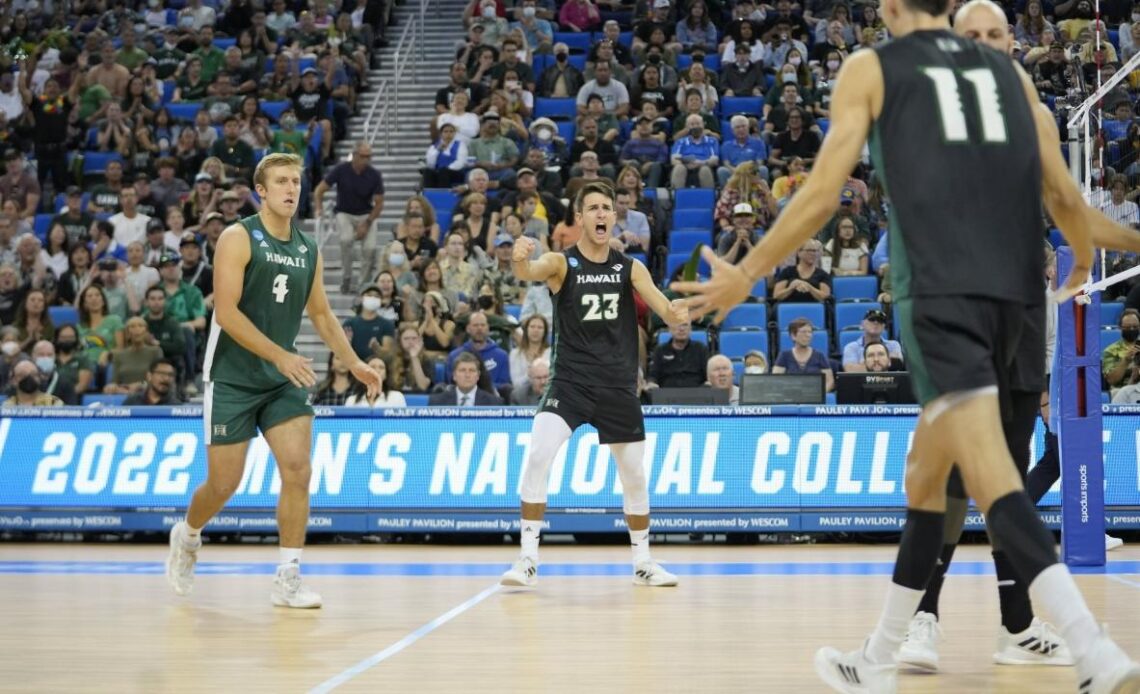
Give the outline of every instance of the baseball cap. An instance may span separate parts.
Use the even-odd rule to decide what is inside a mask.
[[[382,294],[382,292],[378,285],[374,284],[369,284],[361,289],[360,294],[362,295],[368,292],[373,291],[378,294]]]
[[[840,200],[840,204],[853,204],[855,200],[855,195],[854,191],[849,188],[845,188],[841,194]]]
[[[881,309],[869,309],[864,316],[864,320],[868,320],[885,324],[887,321],[887,316]]]
[[[503,232],[498,234],[495,240],[495,246],[498,247],[509,245],[513,246],[514,240],[512,236],[508,233]]]
[[[763,352],[759,350],[754,349],[749,351],[744,355],[744,359],[747,359],[749,357],[757,357],[762,359],[767,363],[767,357]]]
[[[135,175],[134,180],[137,181],[150,182],[150,176],[145,172],[140,171]]]
[[[533,169],[529,167],[523,167],[517,170],[517,178],[527,174],[532,175],[536,175]]]
[[[66,196],[81,196],[83,191],[79,186],[73,185],[67,187],[66,192]]]
[[[204,217],[204,223],[208,223],[214,220],[224,221],[224,218],[222,214],[218,212],[211,212]]]
[[[733,215],[753,215],[753,208],[748,202],[742,202],[735,205],[733,209]]]
[[[500,117],[498,113],[495,109],[488,109],[483,115],[480,120],[483,122],[490,120],[500,120]]]
[[[98,267],[102,270],[111,270],[109,271],[117,270],[119,266],[119,261],[112,257],[106,257],[98,261]]]
[[[165,224],[159,219],[151,219],[146,226],[146,234],[155,233],[165,233]]]
[[[193,232],[184,232],[180,239],[180,247],[188,245],[198,245],[198,242],[196,236]]]
[[[653,8],[667,8],[671,6],[669,0],[655,0],[653,4]]]
[[[194,179],[195,183],[204,181],[213,182],[213,178],[212,175],[206,172],[201,172],[196,175]]]
[[[220,197],[220,202],[231,201],[240,201],[240,199],[236,192],[231,190],[229,191],[225,191]]]
[[[169,264],[175,264],[181,262],[181,257],[175,253],[163,253],[157,263],[158,268]]]
[[[309,67],[302,71],[301,75],[304,76],[310,74],[315,74],[313,75],[319,74],[317,68]]]

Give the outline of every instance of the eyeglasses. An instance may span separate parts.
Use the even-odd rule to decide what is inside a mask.
[[[152,372],[154,374],[152,375],[173,378],[176,376],[176,372],[173,370],[159,370]]]

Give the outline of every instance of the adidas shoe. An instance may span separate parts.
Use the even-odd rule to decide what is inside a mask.
[[[1102,631],[1101,636],[1084,657],[1076,664],[1078,675],[1078,694],[1140,694],[1140,664],[1132,660]]]
[[[187,534],[187,527],[185,522],[178,522],[173,527],[170,534],[169,543],[170,550],[165,563],[165,574],[168,582],[176,594],[180,596],[186,596],[192,592],[194,583],[194,570],[197,559],[197,553],[202,545],[200,537],[195,543],[189,540]]]
[[[634,574],[633,581],[634,585],[656,587],[672,587],[678,585],[678,580],[676,576],[668,572],[655,562],[649,560],[637,564],[634,568]]]
[[[304,585],[301,579],[299,566],[294,563],[278,567],[271,594],[271,600],[274,606],[304,609],[320,608],[322,604],[321,596]]]
[[[1122,547],[1124,543],[1120,538],[1115,537],[1105,534],[1105,547],[1106,551],[1111,551]]]
[[[1050,624],[1034,617],[1030,627],[1017,634],[1011,634],[1003,627],[999,630],[998,650],[993,657],[995,663],[1005,665],[1042,665],[1069,666],[1074,664],[1074,659],[1063,639]]]
[[[911,620],[905,640],[901,646],[896,658],[899,665],[912,667],[931,672],[937,671],[939,666],[939,654],[937,648],[942,638],[942,632],[937,617],[931,613],[923,612],[918,612]]]
[[[814,660],[815,671],[822,680],[835,691],[845,694],[895,694],[897,683],[897,667],[894,663],[888,664],[873,664],[866,660],[863,648],[843,654],[834,648],[826,647],[817,651]]]
[[[533,558],[526,556],[520,556],[514,563],[509,570],[504,573],[500,580],[500,585],[506,586],[527,587],[534,587],[537,583],[537,563]]]

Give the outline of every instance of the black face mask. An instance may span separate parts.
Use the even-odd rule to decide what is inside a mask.
[[[40,387],[39,379],[37,377],[29,375],[20,380],[17,385],[20,392],[27,394],[31,394],[37,392]]]
[[[556,56],[556,61],[560,63],[565,63],[568,59],[568,54],[564,53],[557,53]]]
[[[74,351],[77,346],[77,342],[69,341],[61,341],[56,344],[57,351],[64,353],[69,353]]]
[[[478,303],[479,307],[483,310],[490,310],[494,305],[494,296],[478,296]]]
[[[1122,329],[1121,334],[1122,339],[1127,342],[1135,342],[1140,336],[1140,328],[1129,328],[1125,329]]]
[[[660,64],[662,59],[659,54],[652,54],[648,56],[648,62],[655,65]]]

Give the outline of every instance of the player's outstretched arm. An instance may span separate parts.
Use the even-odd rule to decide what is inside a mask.
[[[777,264],[795,250],[803,241],[817,233],[835,211],[842,189],[859,160],[877,109],[883,99],[883,81],[877,54],[868,50],[855,53],[844,63],[832,94],[830,127],[810,175],[772,227],[739,264],[734,266],[718,258],[710,248],[703,248],[702,255],[713,271],[712,278],[706,283],[680,282],[671,286],[678,291],[697,294],[686,301],[695,318],[713,311],[723,313],[745,299],[758,279],[770,275]]]
[[[307,359],[283,349],[263,334],[238,307],[241,299],[245,269],[251,258],[249,235],[239,223],[224,230],[218,240],[214,264],[215,271],[214,284],[215,321],[222,330],[241,346],[261,358],[274,364],[277,369],[298,387],[310,387],[316,383],[316,378]]]
[[[306,305],[306,311],[317,333],[339,359],[349,366],[351,373],[367,387],[369,397],[375,396],[380,386],[380,375],[360,359],[356,353],[331,307],[324,288],[323,273],[323,257],[318,251],[314,281]]]
[[[673,325],[690,322],[689,311],[683,299],[669,300],[654,283],[652,277],[646,267],[639,260],[633,259],[631,278],[632,284],[635,290],[645,301],[649,308],[668,324]]]
[[[565,256],[560,253],[549,252],[542,255],[535,261],[530,260],[536,247],[536,242],[529,237],[521,236],[514,243],[511,265],[515,277],[520,280],[534,282],[544,282],[555,285],[560,285],[566,274],[566,265]]]

